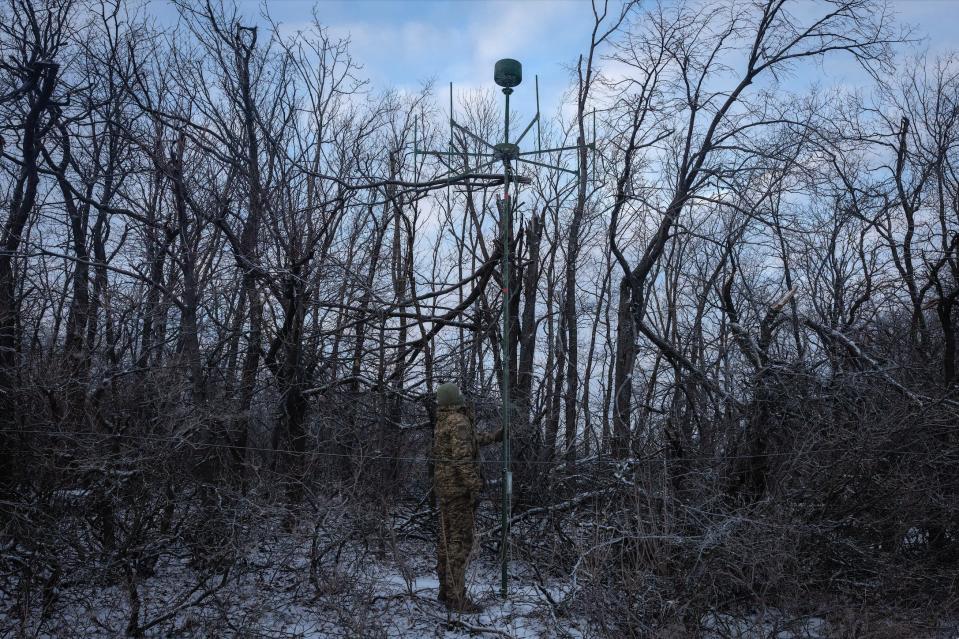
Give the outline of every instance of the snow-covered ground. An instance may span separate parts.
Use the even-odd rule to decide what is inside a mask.
[[[135,595],[119,571],[110,578],[76,575],[62,581],[50,602],[32,601],[28,623],[17,623],[13,616],[24,609],[19,602],[4,602],[0,612],[0,636],[55,638],[78,637],[111,638],[130,634],[131,610],[138,606],[137,623],[144,637],[165,638],[226,637],[276,639],[358,638],[391,639],[489,637],[587,639],[618,637],[615,619],[606,628],[590,622],[581,603],[569,606],[574,580],[554,574],[551,578],[522,561],[510,562],[510,594],[505,600],[499,596],[500,570],[496,556],[488,549],[478,545],[468,575],[469,594],[483,608],[479,614],[453,614],[437,601],[438,582],[434,570],[435,548],[422,528],[409,537],[381,536],[373,541],[351,537],[312,536],[309,532],[261,534],[226,574],[214,572],[204,580],[184,556],[161,559],[154,574],[137,577]],[[699,637],[706,639],[822,639],[850,635],[816,616],[799,618],[770,611],[735,616],[725,613],[706,614],[694,630],[671,625],[649,634],[641,628],[631,635],[668,639]],[[856,635],[888,639],[899,636],[893,623],[886,633]],[[951,636],[934,631],[928,637]]]
[[[511,564],[512,588],[507,600],[499,596],[499,567],[494,557],[476,556],[469,569],[469,594],[484,609],[479,614],[454,614],[437,601],[438,583],[433,565],[433,546],[424,542],[404,542],[389,548],[344,547],[336,560],[317,562],[311,571],[310,545],[281,537],[260,545],[249,558],[233,568],[223,583],[220,576],[198,586],[197,573],[181,560],[159,564],[155,575],[140,580],[137,591],[140,605],[139,623],[143,627],[163,617],[170,616],[143,631],[146,637],[249,637],[305,639],[343,637],[401,638],[498,636],[525,639],[552,637],[578,638],[596,636],[583,620],[556,618],[547,599],[522,563]],[[130,617],[131,595],[125,584],[84,584],[61,590],[47,620],[40,628],[35,621],[18,629],[29,637],[116,637],[125,635]],[[554,596],[560,596],[560,586],[544,588]],[[13,629],[12,620],[8,617],[0,627]]]

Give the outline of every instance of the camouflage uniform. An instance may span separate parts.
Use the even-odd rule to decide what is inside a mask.
[[[439,598],[455,608],[468,609],[473,606],[466,600],[465,579],[466,568],[473,543],[474,511],[483,485],[479,464],[479,447],[501,438],[501,432],[476,436],[472,415],[465,406],[457,388],[452,384],[444,384],[437,391],[438,408],[433,451],[435,461],[434,486],[439,508],[439,522],[437,552],[437,569],[440,585]]]

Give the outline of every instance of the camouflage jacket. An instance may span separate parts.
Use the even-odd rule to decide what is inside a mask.
[[[479,447],[497,440],[500,432],[477,435],[473,424],[474,420],[469,410],[464,407],[443,407],[438,409],[433,449],[433,456],[435,460],[434,482],[437,495],[442,498],[470,495],[476,497],[484,487],[479,464]]]

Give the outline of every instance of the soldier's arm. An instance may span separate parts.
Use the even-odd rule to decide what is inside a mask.
[[[486,446],[503,440],[503,429],[500,428],[493,432],[481,433],[477,433],[477,441],[480,446]]]

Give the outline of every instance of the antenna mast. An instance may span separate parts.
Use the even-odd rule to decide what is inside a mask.
[[[503,288],[502,305],[501,361],[502,367],[501,385],[503,442],[502,447],[501,543],[501,595],[505,598],[508,594],[509,528],[512,492],[512,473],[510,468],[511,420],[513,409],[511,401],[510,357],[511,331],[510,302],[512,295],[510,267],[510,244],[513,214],[516,210],[516,198],[519,184],[529,184],[531,180],[514,172],[521,162],[578,176],[587,167],[579,167],[576,171],[531,158],[551,153],[578,150],[583,146],[595,152],[595,143],[541,149],[541,135],[538,75],[535,80],[536,114],[514,143],[510,141],[510,96],[522,81],[522,66],[519,61],[507,58],[497,61],[494,68],[494,80],[505,96],[504,141],[493,145],[454,120],[452,82],[450,86],[450,131],[449,150],[445,152],[421,150],[414,145],[414,153],[434,156],[449,168],[447,184],[467,183],[476,178],[486,180],[497,178],[495,182],[484,182],[482,186],[495,186],[497,182],[503,186],[502,196],[497,195],[497,207],[500,214],[500,233],[502,245],[501,271]],[[458,152],[454,147],[454,129],[486,148],[484,152],[470,152],[465,148]],[[519,144],[536,124],[536,150],[521,152]],[[502,175],[478,173],[498,162],[502,163]],[[466,166],[463,173],[455,174],[453,161],[456,156],[462,157]],[[470,157],[482,158],[476,167],[469,167]],[[510,196],[510,186],[514,187],[514,197]]]

